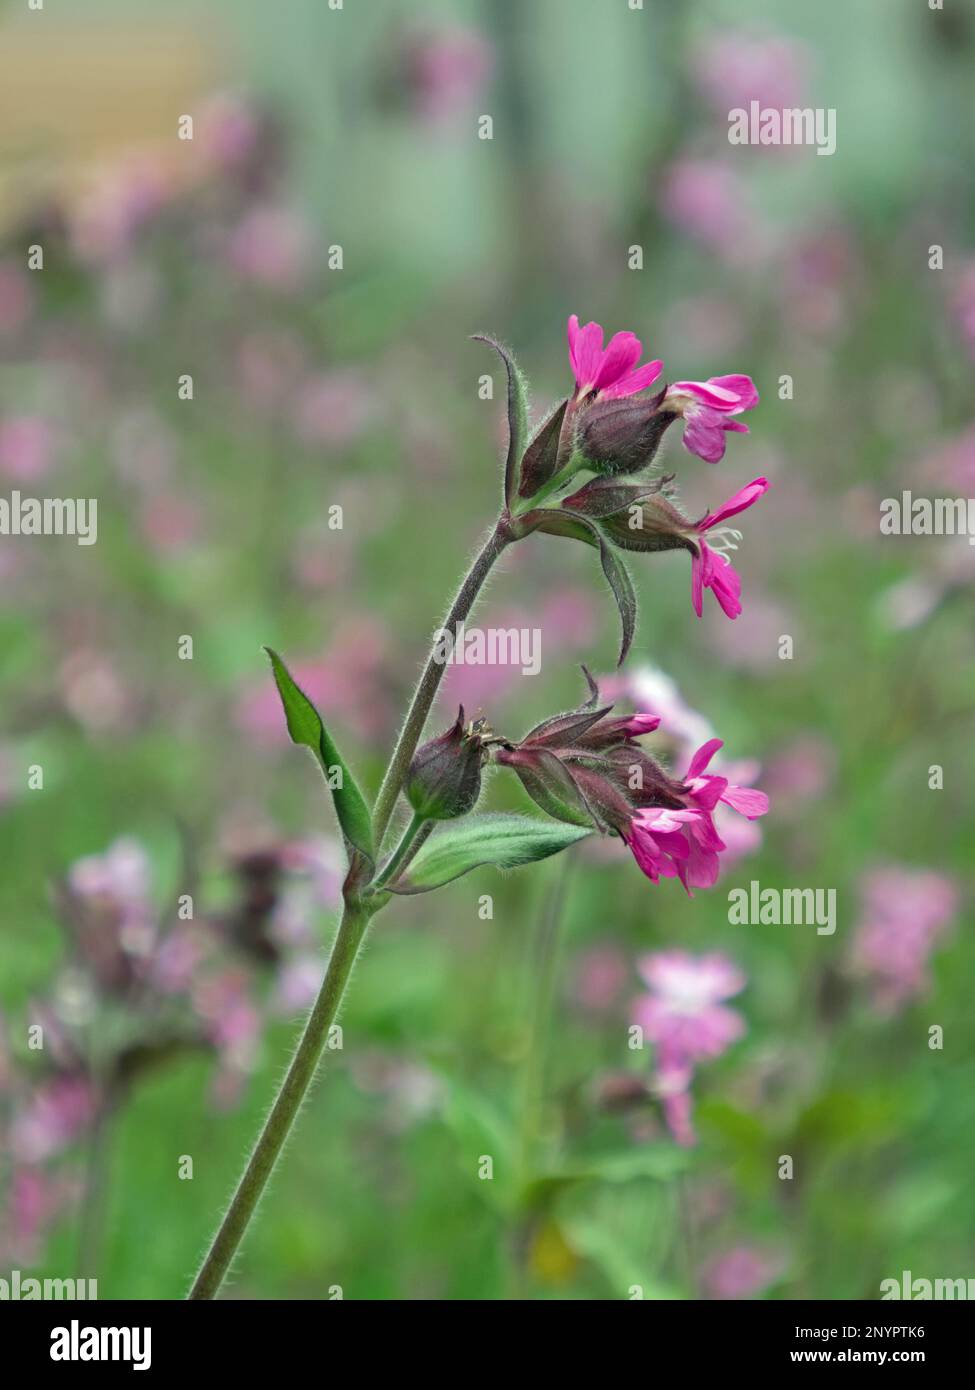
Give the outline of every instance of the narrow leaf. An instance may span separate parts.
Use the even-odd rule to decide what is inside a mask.
[[[471,815],[434,834],[417,856],[404,879],[388,886],[391,891],[403,894],[426,892],[444,885],[480,866],[490,864],[500,869],[511,869],[544,859],[563,850],[590,833],[589,829],[563,823],[542,821],[515,814]]]
[[[525,451],[521,464],[520,478],[518,491],[520,496],[530,498],[554,475],[559,464],[560,442],[564,418],[568,403],[567,399],[562,401],[541,425]]]
[[[473,335],[476,341],[482,341],[494,349],[505,364],[507,379],[508,446],[505,466],[504,487],[504,503],[509,505],[515,492],[519,466],[528,436],[528,416],[527,383],[513,357],[504,346],[489,335]]]
[[[351,773],[313,704],[295,682],[280,657],[270,647],[266,648],[285,715],[289,734],[293,742],[308,747],[315,755],[330,786],[339,823],[347,842],[372,861],[374,856],[371,815],[368,806]],[[331,786],[332,772],[339,769],[340,786]]]

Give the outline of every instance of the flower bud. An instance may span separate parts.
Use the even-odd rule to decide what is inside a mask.
[[[620,511],[601,519],[600,526],[609,540],[622,549],[637,551],[657,551],[683,548],[696,555],[697,549],[691,537],[695,526],[664,496],[659,494],[646,497]]]
[[[484,758],[482,730],[475,723],[465,728],[462,705],[455,723],[446,733],[426,743],[418,749],[410,765],[405,784],[406,796],[415,813],[425,819],[446,820],[464,815],[474,807],[480,795],[482,765]]]
[[[664,433],[677,416],[675,412],[659,409],[661,395],[646,399],[621,399],[597,400],[586,409],[577,427],[577,447],[586,459],[588,466],[597,472],[610,475],[630,474],[646,467],[653,461]]]

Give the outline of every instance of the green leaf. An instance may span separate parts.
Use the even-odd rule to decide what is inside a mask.
[[[568,404],[567,398],[559,404],[548,418],[539,427],[524,453],[520,471],[519,495],[525,498],[531,498],[554,476],[560,464],[560,446],[564,420]]]
[[[473,336],[476,341],[484,342],[495,350],[504,362],[507,374],[508,445],[504,481],[504,501],[506,506],[510,504],[515,491],[521,459],[524,452],[528,434],[528,401],[527,382],[512,356],[504,346],[490,336],[478,334]]]
[[[388,888],[392,891],[405,894],[426,892],[444,885],[480,866],[490,864],[500,869],[511,869],[544,859],[561,851],[592,832],[588,829],[562,823],[546,822],[515,814],[470,815],[462,821],[436,832],[413,861],[405,878]]]
[[[370,810],[350,771],[313,704],[295,682],[280,657],[270,647],[264,647],[270,661],[285,715],[289,734],[293,742],[308,747],[315,755],[328,782],[333,769],[339,769],[341,786],[331,788],[337,816],[346,840],[370,860],[374,859],[372,823]]]

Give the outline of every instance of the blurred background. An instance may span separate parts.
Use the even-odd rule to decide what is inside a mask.
[[[582,697],[579,662],[605,674],[620,706],[662,714],[652,747],[675,768],[714,729],[728,762],[773,799],[764,822],[730,826],[721,883],[689,901],[673,881],[653,887],[616,843],[582,847],[523,875],[480,874],[379,916],[343,1013],[344,1033],[245,1245],[228,1297],[467,1298],[877,1298],[883,1277],[975,1277],[972,876],[972,551],[965,538],[880,536],[883,497],[975,495],[975,219],[973,215],[975,6],[959,0],[934,13],[920,0],[586,0],[282,0],[95,0],[32,11],[20,0],[0,10],[0,495],[98,498],[98,542],[0,536],[0,1270],[98,1278],[100,1297],[182,1297],[321,977],[337,906],[342,854],[318,777],[288,742],[260,644],[279,648],[373,792],[435,618],[497,504],[504,393],[496,359],[469,334],[497,333],[532,377],[536,414],[569,389],[566,316],[635,331],[672,380],[749,372],[763,399],[715,472],[667,436],[665,455],[692,516],[764,473],[773,489],[742,521],[743,616],[692,615],[686,555],[633,556],[643,618],[628,667],[614,675],[618,619],[591,553],[539,536],[509,552],[478,613],[481,623],[542,629],[542,671],[452,670],[433,722],[445,728],[459,699],[512,737]],[[837,152],[728,144],[728,111],[750,102],[836,109]],[[714,1020],[727,1038],[673,1096],[627,1031],[637,1018]],[[727,892],[750,883],[836,890],[837,929],[729,924]],[[489,785],[494,807],[530,809],[513,778]]]

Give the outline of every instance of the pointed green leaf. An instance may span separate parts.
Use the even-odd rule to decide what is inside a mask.
[[[346,840],[370,860],[374,859],[372,824],[369,808],[351,773],[313,704],[295,682],[280,657],[270,647],[264,647],[270,661],[285,715],[289,734],[293,742],[308,747],[315,755],[328,782],[334,769],[338,769],[341,786],[331,787],[337,817]]]
[[[429,891],[445,884],[480,866],[490,864],[502,869],[511,869],[544,859],[563,850],[590,833],[589,829],[563,823],[542,821],[515,814],[488,814],[471,816],[434,834],[417,856],[404,878],[388,887],[396,893],[411,894]]]
[[[568,398],[559,404],[548,418],[539,427],[524,453],[520,471],[519,496],[526,498],[532,498],[556,473],[560,459],[560,444]]]
[[[504,482],[504,501],[506,506],[510,504],[515,491],[520,463],[528,437],[528,399],[527,382],[512,356],[504,346],[489,335],[473,335],[475,340],[486,343],[498,353],[505,365],[507,377],[508,444]]]

